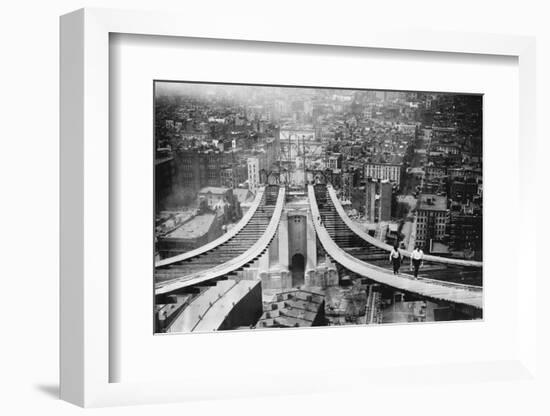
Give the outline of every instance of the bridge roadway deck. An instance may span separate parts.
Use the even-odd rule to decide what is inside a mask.
[[[283,186],[279,191],[275,208],[273,215],[263,235],[247,250],[239,256],[224,263],[209,269],[161,282],[155,283],[155,294],[157,295],[170,293],[179,289],[224,276],[240,268],[256,259],[266,250],[274,236],[278,226],[284,205],[285,199],[285,189]]]
[[[209,243],[188,252],[160,260],[155,263],[155,267],[162,267],[170,265],[174,263],[181,262],[205,253],[215,248],[228,241],[236,235],[243,229],[253,216],[261,203],[265,192],[265,187],[263,187],[258,189],[255,199],[249,209],[237,224],[226,233]]]
[[[255,286],[260,284],[260,281],[243,280],[235,283],[225,294],[214,301],[211,306],[202,317],[202,319],[196,324],[192,330],[194,332],[209,332],[218,330],[229,315],[237,303],[241,301]]]
[[[333,241],[328,232],[320,223],[318,219],[320,215],[316,200],[313,186],[309,185],[308,190],[310,205],[312,211],[313,221],[319,240],[332,259],[351,271],[380,283],[405,291],[418,294],[436,300],[443,300],[455,303],[463,304],[479,308],[483,308],[483,297],[482,288],[475,286],[471,286],[459,284],[453,284],[427,279],[414,279],[400,275],[395,275],[390,271],[370,264],[362,261],[352,256],[342,249]]]
[[[257,281],[240,281],[228,280],[226,281],[220,281],[217,285],[210,288],[193,300],[187,308],[175,319],[166,332],[180,333],[181,332],[208,332],[218,330],[233,308],[255,285],[260,283]]]
[[[370,244],[388,251],[389,253],[392,249],[392,246],[385,243],[371,236],[363,230],[362,231],[361,227],[348,217],[339,200],[334,189],[331,185],[327,185],[327,189],[333,204],[341,218],[349,229],[365,241]],[[431,255],[424,255],[424,261],[434,262],[451,265],[473,267],[482,267],[482,262],[458,259],[454,259]],[[411,257],[411,251],[401,250],[399,251],[406,257]]]

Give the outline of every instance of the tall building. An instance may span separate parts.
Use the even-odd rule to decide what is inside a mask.
[[[220,167],[223,163],[224,153],[210,149],[204,151],[202,150],[188,149],[176,153],[176,163],[178,180],[178,184],[183,187],[192,189],[196,191],[202,187],[207,186],[220,186]]]
[[[236,163],[235,164],[222,166],[220,169],[220,182],[221,186],[232,188],[235,188],[239,185],[245,182],[248,176],[247,167]]]
[[[260,171],[266,168],[266,161],[265,157],[257,156],[249,157],[247,162],[248,170],[248,178],[249,188],[252,192],[256,192],[256,191],[260,186],[261,182],[260,177]]]
[[[368,177],[365,188],[366,200],[365,213],[369,222],[374,222],[387,221],[391,219],[391,208],[392,188],[392,184],[388,181],[377,180],[375,181]]]
[[[449,188],[449,196],[453,201],[457,201],[462,203],[466,203],[473,200],[478,194],[478,185],[474,180],[466,181],[461,181],[457,180],[450,183]]]
[[[369,178],[387,180],[394,182],[398,187],[400,184],[401,168],[401,164],[371,162],[367,162],[364,167],[364,177]]]
[[[474,259],[481,260],[482,256],[482,218],[481,213],[474,215],[467,215],[461,212],[451,212],[449,218],[449,223],[447,226],[447,231],[449,247],[452,251],[469,251]]]
[[[172,193],[173,191],[173,178],[175,174],[174,160],[172,156],[165,156],[165,157],[155,159],[155,185],[156,197],[155,195],[156,212],[165,208],[167,201]]]
[[[267,138],[263,144],[263,148],[265,151],[266,167],[269,168],[278,161],[279,157],[279,144],[277,138],[273,137],[274,138]]]
[[[236,149],[221,151],[217,149],[210,148],[205,150],[201,149],[186,149],[176,152],[174,163],[176,170],[175,174],[176,178],[174,185],[183,188],[189,188],[196,192],[201,188],[207,186],[223,186],[234,187],[245,180],[239,167],[244,164],[240,159],[239,155]]]
[[[422,194],[418,202],[417,209],[416,242],[419,245],[429,251],[431,244],[435,241],[442,241],[445,237],[447,224],[449,220],[449,211],[447,207],[447,197],[430,194]]]

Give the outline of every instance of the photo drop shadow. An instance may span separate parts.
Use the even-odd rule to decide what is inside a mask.
[[[57,384],[37,384],[39,385],[35,385],[35,389],[40,392],[49,397],[55,399],[59,399],[59,385]]]

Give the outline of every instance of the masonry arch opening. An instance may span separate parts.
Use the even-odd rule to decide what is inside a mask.
[[[304,284],[305,260],[304,256],[299,253],[294,254],[291,260],[292,285],[294,287],[300,286]]]

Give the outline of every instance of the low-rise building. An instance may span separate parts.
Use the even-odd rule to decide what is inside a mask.
[[[333,170],[336,169],[340,169],[342,166],[342,155],[338,153],[334,154],[332,154],[328,156],[327,160],[327,164],[326,168]]]
[[[232,191],[230,188],[222,187],[214,187],[210,186],[201,189],[198,194],[199,200],[204,200],[207,204],[210,209],[214,210],[221,205],[230,204],[234,204],[234,196]]]
[[[166,258],[189,251],[204,245],[214,240],[223,234],[223,229],[224,215],[207,212],[193,217],[169,233],[157,239],[157,249],[161,258]]]

